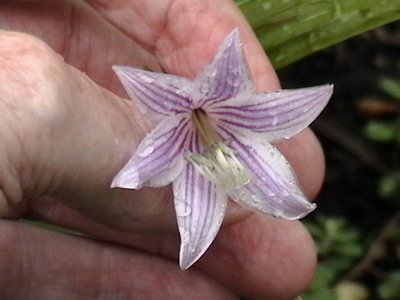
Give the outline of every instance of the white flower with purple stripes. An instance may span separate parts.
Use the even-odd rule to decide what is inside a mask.
[[[271,143],[291,137],[306,128],[320,113],[330,99],[333,89],[332,84],[307,88],[260,93],[256,93],[243,53],[238,30],[234,30],[224,41],[213,60],[195,80],[123,66],[115,66],[114,69],[129,95],[134,100],[145,115],[158,125],[143,139],[133,156],[114,178],[112,187],[138,189],[144,186],[159,187],[172,183],[177,221],[181,238],[180,265],[183,270],[195,263],[212,243],[222,223],[229,197],[250,210],[285,219],[299,219],[315,209],[315,205],[307,200],[300,188],[289,164],[283,156]]]

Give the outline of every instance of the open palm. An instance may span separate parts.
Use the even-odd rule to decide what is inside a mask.
[[[235,27],[240,29],[247,59],[258,90],[270,90],[280,87],[277,78],[260,46],[232,0],[154,0],[72,1],[8,1],[0,4],[0,73],[0,138],[5,146],[0,148],[0,183],[4,196],[0,195],[0,211],[7,220],[1,221],[0,242],[0,293],[10,299],[236,299],[242,295],[258,299],[292,299],[304,289],[312,276],[315,265],[315,252],[313,244],[300,222],[276,220],[251,214],[232,204],[228,209],[225,227],[204,257],[190,270],[181,272],[177,262],[179,242],[170,188],[129,191],[109,188],[112,178],[130,157],[141,139],[153,126],[137,110],[133,102],[119,98],[126,96],[111,68],[113,64],[138,66],[194,78],[211,59],[223,38]],[[323,175],[323,157],[318,142],[308,129],[278,146],[295,168],[306,194],[313,198],[319,190]],[[69,236],[34,228],[12,220],[23,216],[46,221],[80,231],[97,238],[93,240]],[[40,38],[44,43],[35,38],[11,30],[24,32]]]

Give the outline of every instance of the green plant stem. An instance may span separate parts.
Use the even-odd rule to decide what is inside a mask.
[[[28,225],[36,227],[55,232],[72,235],[88,238],[90,238],[91,237],[87,235],[73,230],[51,224],[46,222],[38,221],[23,218],[19,220],[19,221]]]
[[[400,20],[400,1],[384,0],[333,0],[329,1],[315,0],[254,0],[240,1],[239,6],[253,28],[275,68],[283,67],[317,51],[356,35],[396,20]]]

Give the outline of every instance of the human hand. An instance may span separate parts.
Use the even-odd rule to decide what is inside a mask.
[[[176,1],[92,1],[93,9],[83,2],[26,3],[10,2],[1,4],[0,28],[28,32],[43,39],[65,58],[67,64],[42,43],[27,36],[6,32],[0,34],[1,119],[0,136],[4,146],[0,149],[1,166],[0,182],[6,197],[1,202],[4,216],[9,218],[28,217],[43,220],[77,230],[111,243],[100,243],[32,228],[17,222],[2,221],[0,274],[9,274],[0,283],[8,298],[77,298],[200,299],[237,299],[239,294],[260,299],[292,299],[309,283],[315,264],[315,252],[309,236],[299,222],[274,220],[248,213],[233,205],[228,210],[225,223],[235,223],[247,217],[244,221],[224,229],[202,259],[189,271],[181,272],[176,261],[179,243],[170,189],[143,189],[138,191],[112,190],[108,188],[112,178],[128,159],[139,142],[151,126],[137,111],[133,102],[123,100],[108,91],[124,96],[122,88],[111,71],[111,64],[143,66],[193,78],[212,57],[223,38],[235,27],[239,27],[252,74],[260,91],[279,88],[276,76],[251,31],[232,1],[192,0]],[[322,153],[312,133],[307,130],[278,146],[295,168],[307,196],[314,197],[321,183],[323,168]],[[86,73],[96,84],[68,64]]]

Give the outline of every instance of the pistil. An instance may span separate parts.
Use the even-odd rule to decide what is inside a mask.
[[[194,166],[202,175],[215,184],[224,188],[229,188],[241,186],[248,184],[251,178],[249,173],[236,156],[233,150],[228,147],[228,143],[224,142],[213,127],[206,113],[201,109],[197,109],[193,111],[193,122],[201,141],[201,142],[205,149],[201,154],[189,152],[185,153],[185,159],[194,165]]]
[[[192,115],[192,119],[202,144],[205,148],[208,148],[222,141],[218,134],[213,127],[205,111],[201,109],[194,109]]]

